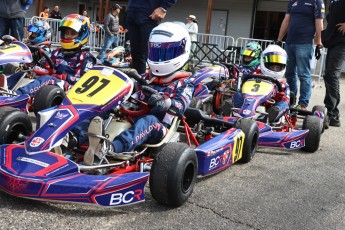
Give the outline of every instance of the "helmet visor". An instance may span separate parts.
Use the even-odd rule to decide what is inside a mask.
[[[181,41],[175,42],[161,43],[153,42],[149,42],[149,60],[156,62],[161,62],[171,60],[181,55],[185,52],[185,46],[186,42],[184,39]]]
[[[28,31],[34,33],[39,34],[43,32],[43,29],[40,28],[34,25],[29,25],[28,27]]]
[[[256,52],[253,52],[255,51],[248,49],[244,49],[246,50],[243,50],[241,55],[244,56],[255,57],[256,56]]]
[[[264,63],[272,63],[270,64],[274,63],[286,65],[287,61],[287,56],[272,52],[268,53],[267,53],[263,55],[263,59]]]

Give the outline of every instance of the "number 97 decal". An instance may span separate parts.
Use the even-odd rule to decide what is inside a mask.
[[[100,91],[107,86],[110,82],[109,80],[102,78],[101,79],[97,76],[92,76],[83,83],[82,84],[80,87],[76,88],[75,93],[80,94],[82,94],[87,93],[86,97],[91,97],[98,93]],[[95,85],[99,82],[101,84],[98,86]]]
[[[232,162],[234,163],[242,158],[242,153],[244,141],[245,135],[242,131],[234,137],[234,142],[232,154]]]

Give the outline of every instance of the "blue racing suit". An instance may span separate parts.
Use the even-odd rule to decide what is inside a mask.
[[[60,87],[65,90],[68,90],[69,86],[75,84],[80,78],[83,74],[93,67],[96,62],[96,60],[91,53],[85,51],[81,51],[77,52],[72,56],[68,56],[63,53],[61,47],[51,53],[51,59],[54,65],[54,72],[51,76],[47,75],[41,76],[37,78],[32,82],[16,90],[17,95],[24,94],[28,94],[32,97],[43,85],[56,85]],[[11,85],[15,84],[10,80],[15,81],[16,76],[10,76],[8,84]],[[21,72],[17,74],[22,74]]]
[[[118,153],[130,151],[144,143],[152,143],[150,144],[159,143],[167,133],[167,128],[170,128],[173,117],[182,115],[191,102],[194,90],[194,86],[189,79],[176,80],[167,85],[152,85],[153,88],[166,97],[171,99],[171,105],[168,112],[164,112],[156,107],[152,108],[150,114],[139,118],[132,127],[124,131],[117,136],[112,143],[114,147],[114,151]],[[149,100],[149,97],[144,95],[143,91],[138,91],[135,96],[144,101]]]

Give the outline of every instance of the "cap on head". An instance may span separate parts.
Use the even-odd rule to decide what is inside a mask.
[[[189,15],[186,19],[196,20],[196,16],[194,15]]]
[[[111,10],[122,9],[122,7],[118,4],[114,4],[111,9]]]

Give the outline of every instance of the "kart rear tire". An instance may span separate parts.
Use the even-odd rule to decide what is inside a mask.
[[[56,106],[61,104],[65,96],[65,92],[60,87],[53,85],[48,85],[41,87],[37,92],[34,97],[33,106],[33,110],[36,116],[39,111],[55,106]]]
[[[247,163],[251,161],[255,154],[257,149],[259,136],[259,131],[258,126],[256,122],[250,119],[240,119],[236,122],[235,127],[241,129],[245,134],[245,135],[242,152],[242,158],[237,162],[242,163]]]
[[[31,121],[29,115],[19,109],[11,107],[0,107],[0,145],[5,144],[18,143],[24,141],[25,137],[27,137],[31,134],[33,130]]]
[[[300,149],[303,151],[312,153],[318,150],[322,131],[322,125],[319,117],[309,115],[304,118],[302,128],[304,130],[309,130],[309,132],[306,137],[305,142],[305,146]]]
[[[191,195],[196,181],[198,169],[196,152],[186,144],[182,143],[171,142],[165,145],[162,149],[156,156],[153,162],[151,170],[149,183],[152,196],[158,203],[169,206],[178,207],[185,203]]]
[[[316,111],[322,112],[324,115],[324,120],[322,130],[322,134],[324,131],[324,130],[329,128],[329,120],[328,111],[326,107],[324,106],[317,105],[312,108],[312,113],[314,113]]]

